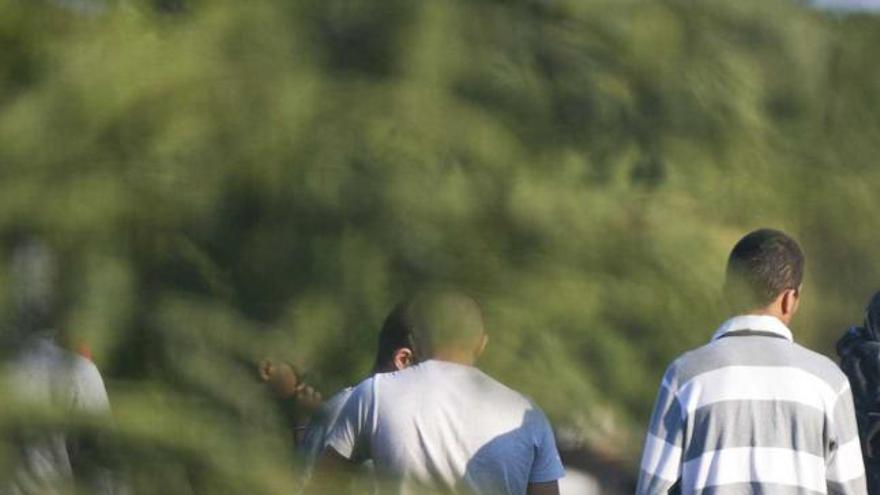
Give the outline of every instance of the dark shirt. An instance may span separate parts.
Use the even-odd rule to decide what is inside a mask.
[[[837,351],[840,358],[840,366],[849,379],[852,389],[862,447],[867,473],[869,495],[880,495],[880,433],[880,371],[880,342],[865,327],[851,327],[837,343]]]

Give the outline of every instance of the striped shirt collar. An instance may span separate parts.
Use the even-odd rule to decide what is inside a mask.
[[[724,336],[729,333],[744,330],[749,330],[772,333],[784,338],[789,341],[793,341],[793,337],[789,328],[777,318],[773,316],[763,315],[740,315],[729,319],[722,324],[714,333],[711,340],[714,341]]]

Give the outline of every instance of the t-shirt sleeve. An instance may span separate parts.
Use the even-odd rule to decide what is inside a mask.
[[[91,362],[83,358],[77,357],[77,361],[75,364],[75,381],[73,391],[73,406],[74,410],[95,413],[104,413],[109,412],[110,408],[109,401],[102,376],[95,365]]]
[[[828,424],[832,425],[829,434],[829,440],[826,444],[826,480],[828,493],[847,495],[852,494],[862,495],[867,493],[865,473],[860,439],[856,422],[853,400],[849,384],[845,382],[844,386],[838,396]]]
[[[554,481],[563,477],[565,473],[557,447],[552,429],[548,419],[540,410],[536,409],[528,414],[534,414],[534,423],[536,444],[535,458],[529,476],[529,483],[541,483]]]
[[[313,463],[324,450],[330,432],[337,421],[347,401],[351,395],[354,389],[346,389],[333,396],[321,406],[319,410],[311,420],[307,428],[302,441],[298,447],[298,451],[303,455],[309,464]]]
[[[369,458],[369,441],[373,416],[374,378],[369,378],[355,388],[343,407],[337,420],[331,427],[327,435],[325,445],[332,448],[343,457],[355,462],[361,462]]]
[[[666,494],[673,490],[681,477],[683,458],[685,422],[683,418],[683,411],[677,396],[678,371],[675,362],[666,372],[660,386],[654,409],[647,432],[640,465],[640,473],[637,483],[636,494],[641,495]]]
[[[81,479],[88,492],[101,495],[111,495],[126,492],[127,487],[113,470],[100,459],[101,435],[87,432],[68,436],[67,441],[68,452],[75,475]],[[89,360],[76,356],[70,369],[72,381],[72,407],[75,412],[100,415],[110,414],[110,406],[103,379],[97,367]]]

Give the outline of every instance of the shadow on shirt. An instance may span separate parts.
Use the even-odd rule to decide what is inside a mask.
[[[454,494],[492,495],[521,494],[525,492],[537,454],[537,440],[533,436],[537,432],[529,429],[529,425],[540,425],[545,419],[538,409],[531,408],[525,412],[520,426],[515,429],[499,435],[481,447],[468,461],[464,478],[456,485]],[[529,457],[513,457],[519,453],[526,453]]]

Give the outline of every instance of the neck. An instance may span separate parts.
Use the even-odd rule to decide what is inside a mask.
[[[475,365],[475,357],[472,351],[457,349],[438,349],[432,356],[433,359],[442,361],[471,366]]]
[[[374,367],[370,374],[371,376],[376,374],[396,371],[400,370],[393,365],[387,364],[385,365],[378,365]]]
[[[751,315],[766,316],[771,316],[776,318],[784,324],[788,326],[790,322],[790,315],[786,315],[780,310],[772,305],[766,307],[754,309],[746,313]]]

